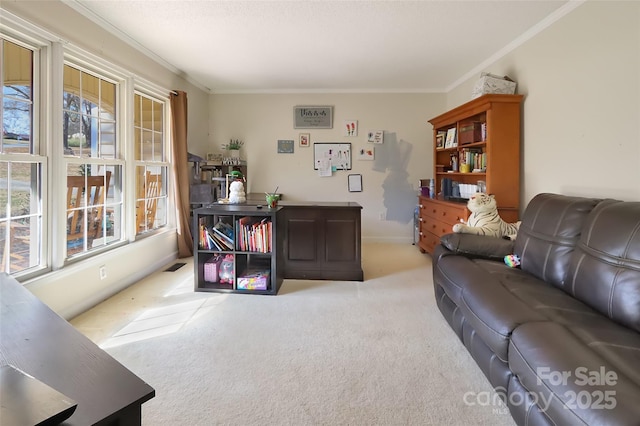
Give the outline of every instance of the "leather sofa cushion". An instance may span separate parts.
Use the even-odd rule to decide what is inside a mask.
[[[486,260],[470,260],[455,256],[450,259],[463,259],[473,267],[463,265],[460,260],[455,264],[459,271],[475,271],[462,280],[459,274],[452,282],[456,283],[461,294],[457,304],[465,319],[476,331],[481,338],[496,354],[503,361],[507,361],[509,339],[514,329],[523,323],[535,321],[554,321],[573,329],[584,326],[613,333],[619,330],[624,330],[635,335],[636,333],[613,322],[608,318],[583,302],[574,298],[562,290],[518,269],[509,268],[503,263]],[[446,268],[445,273],[450,274],[450,268]]]
[[[529,203],[524,212],[514,245],[514,253],[520,257],[522,270],[530,273],[537,277],[554,285],[561,285],[566,276],[572,254],[581,234],[584,223],[588,215],[600,200],[594,198],[572,197],[562,195],[543,193],[535,196]]]
[[[484,258],[502,261],[506,255],[513,254],[513,241],[501,238],[490,236],[459,233],[444,234],[440,239],[440,243],[454,254],[463,255],[469,257]]]
[[[463,288],[469,282],[477,280],[490,280],[492,279],[483,268],[479,267],[471,260],[463,256],[441,256],[433,266],[434,281],[443,288],[450,299],[457,305],[459,305]]]
[[[531,396],[538,400],[538,405],[558,424],[586,424],[635,425],[640,417],[640,386],[628,377],[627,372],[618,368],[619,363],[613,364],[610,357],[593,349],[599,342],[590,340],[584,341],[562,325],[550,322],[539,322],[525,324],[515,329],[512,335],[509,351],[509,365],[511,370]],[[626,358],[623,362],[628,368],[638,368],[638,355],[623,354],[621,350],[617,355]],[[635,351],[640,354],[640,346],[636,346]],[[636,345],[637,341],[629,344]]]
[[[483,275],[477,274],[475,279],[470,279],[464,282],[462,289],[462,294],[458,305],[466,321],[501,361],[506,362],[509,341],[512,331],[519,325],[532,321],[547,321],[546,317],[539,313],[526,302],[513,295],[507,288],[511,281],[534,280],[538,286],[550,286],[516,269],[512,269],[503,264],[504,268],[499,268],[503,274],[492,274],[485,266],[498,266],[498,262],[486,261],[477,261],[473,262],[467,261],[476,264],[477,268],[483,271]]]
[[[561,287],[566,291],[615,321],[634,329],[640,332],[640,202],[623,202],[608,200],[601,203],[592,211],[587,220],[579,243],[570,263],[567,279]]]

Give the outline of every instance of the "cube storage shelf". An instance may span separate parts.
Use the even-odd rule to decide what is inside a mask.
[[[282,257],[278,252],[281,248],[282,231],[278,229],[278,218],[281,214],[281,207],[271,209],[248,205],[216,204],[194,210],[193,224],[195,283],[195,291],[200,291],[276,295],[283,281],[281,262]]]

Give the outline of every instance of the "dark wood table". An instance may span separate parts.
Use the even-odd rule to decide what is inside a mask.
[[[125,426],[141,424],[141,405],[155,396],[154,389],[100,348],[42,302],[13,278],[6,274],[0,273],[0,365],[11,364],[77,402],[77,408],[71,417],[62,424],[67,425],[114,425]]]

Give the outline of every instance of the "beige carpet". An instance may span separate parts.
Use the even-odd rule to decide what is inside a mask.
[[[409,245],[364,244],[363,251],[364,282],[346,282],[286,280],[278,296],[229,295],[214,293],[193,293],[193,262],[174,272],[158,272],[72,321],[75,326],[156,389],[156,397],[143,405],[143,425],[514,425],[507,409],[494,401],[490,385],[437,309],[433,295],[430,258]]]

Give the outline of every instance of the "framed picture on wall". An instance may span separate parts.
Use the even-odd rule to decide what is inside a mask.
[[[277,152],[280,153],[294,153],[294,141],[292,140],[278,140],[277,143]]]
[[[349,192],[362,192],[362,175],[360,174],[349,174],[348,177],[348,188]]]
[[[300,133],[299,136],[299,146],[302,147],[309,147],[310,145],[310,134],[308,133]]]

